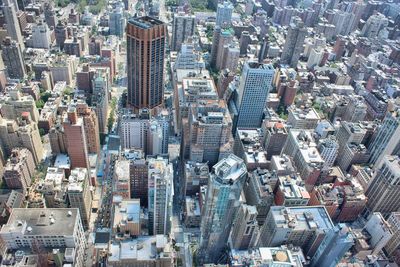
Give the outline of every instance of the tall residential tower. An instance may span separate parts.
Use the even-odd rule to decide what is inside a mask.
[[[132,106],[136,110],[144,108],[155,108],[163,103],[164,83],[164,69],[165,45],[167,34],[167,29],[166,24],[157,19],[146,16],[129,19],[126,29],[127,37],[127,54],[128,88],[128,104]]]

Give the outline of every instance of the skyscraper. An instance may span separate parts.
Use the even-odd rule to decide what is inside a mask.
[[[64,117],[63,124],[64,130],[66,137],[68,148],[67,147],[68,154],[71,160],[71,168],[81,167],[82,168],[89,168],[88,153],[86,136],[85,132],[83,119],[77,115],[77,108],[72,105],[68,107],[67,115]]]
[[[205,263],[216,263],[221,255],[228,240],[229,234],[237,211],[239,207],[239,199],[247,174],[246,167],[243,160],[232,154],[231,154],[213,166],[212,172],[210,176],[205,201],[202,212],[200,245],[199,258]]]
[[[243,68],[239,84],[237,89],[237,97],[235,103],[237,111],[237,115],[234,116],[234,122],[233,133],[235,133],[237,127],[244,127],[257,128],[261,126],[262,119],[273,77],[275,72],[273,66],[269,64],[262,64],[255,62],[246,62]]]
[[[229,1],[224,1],[223,3],[219,3],[217,7],[216,24],[216,26],[227,26],[231,24],[232,17],[233,7],[232,3]]]
[[[344,256],[350,249],[354,244],[354,237],[349,228],[344,224],[338,224],[335,228],[329,231],[321,245],[318,248],[314,256],[311,261],[311,265],[309,266],[315,267],[320,266],[333,267],[337,265]]]
[[[38,23],[33,25],[32,28],[32,36],[31,40],[32,44],[32,47],[36,48],[40,48],[49,49],[51,45],[52,41],[51,40],[51,34],[50,29],[46,23],[45,23],[41,20],[40,19]]]
[[[385,155],[390,155],[395,154],[400,152],[400,138],[399,140],[400,132],[400,110],[393,112],[387,112],[382,124],[378,130],[375,138],[372,142],[369,148],[371,155],[369,162],[378,165]]]
[[[133,18],[128,21],[126,29],[127,37],[127,57],[128,79],[128,104],[132,106],[136,109],[147,108],[155,108],[163,103],[164,83],[164,69],[165,45],[167,33],[167,29],[166,24],[159,20],[146,16],[145,17]]]
[[[92,197],[89,186],[89,176],[87,168],[76,168],[72,170],[70,175],[68,179],[67,191],[69,203],[71,208],[78,208],[81,216],[82,223],[85,228],[88,228],[91,212]]]
[[[4,151],[7,156],[11,154],[12,149],[16,147],[24,147],[28,149],[32,154],[36,165],[40,163],[43,157],[43,146],[39,132],[38,127],[36,122],[32,121],[28,112],[23,112],[21,117],[17,120],[11,120],[3,119],[0,115],[0,143]]]
[[[167,159],[159,158],[150,158],[148,161],[148,199],[149,221],[149,233],[155,235],[161,234],[165,235],[169,234],[170,228],[170,216],[172,216],[173,185],[173,170],[172,165]]]
[[[176,13],[178,14],[174,14],[174,17],[172,27],[172,36],[171,49],[174,51],[179,51],[181,48],[182,43],[186,41],[188,37],[190,37],[194,34],[195,22],[195,16],[181,12]]]
[[[400,206],[400,197],[399,193],[400,187],[400,160],[398,156],[385,156],[370,182],[366,192],[366,195],[368,199],[367,206],[371,212],[380,212],[385,216],[390,214],[391,212],[395,212],[399,210]]]
[[[304,23],[302,21],[300,17],[294,17],[291,22],[289,26],[288,31],[285,42],[281,57],[281,64],[288,64],[292,67],[296,67],[301,54],[303,50],[303,46],[305,38],[308,30],[304,27]]]
[[[17,42],[17,43],[23,51],[25,48],[20,26],[17,15],[18,7],[16,4],[17,1],[8,0],[4,0],[3,3],[2,8],[5,20],[7,33],[11,38],[13,40]]]
[[[23,59],[21,46],[15,41],[8,37],[3,41],[2,50],[2,58],[6,67],[7,72],[9,77],[13,79],[24,79],[26,75],[26,71],[24,61]]]
[[[227,151],[232,153],[233,140],[231,136],[232,122],[228,111],[225,102],[221,100],[205,104],[190,108],[192,109],[188,112],[190,113],[188,129],[188,135],[184,136],[183,148],[184,152],[189,147],[189,156],[190,160],[200,162],[207,162],[211,165],[215,164]]]
[[[124,16],[124,3],[121,1],[116,1],[111,3],[112,9],[109,14],[109,22],[110,34],[122,37],[126,23]]]
[[[230,237],[231,248],[238,249],[245,249],[252,248],[256,243],[259,232],[259,228],[257,220],[257,215],[258,215],[256,207],[244,204],[241,204],[237,213]]]

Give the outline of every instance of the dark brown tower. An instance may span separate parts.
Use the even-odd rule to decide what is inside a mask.
[[[133,18],[128,21],[126,29],[127,35],[127,52],[128,74],[128,104],[137,109],[147,108],[151,109],[160,105],[163,103],[164,83],[164,68],[165,48],[167,32],[166,24],[157,19],[146,16],[145,17]]]

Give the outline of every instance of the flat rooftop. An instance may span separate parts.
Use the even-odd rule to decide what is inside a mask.
[[[162,21],[152,17],[148,16],[144,16],[142,17],[138,17],[129,19],[128,24],[131,24],[137,27],[144,29],[149,29],[155,26],[165,24]]]
[[[113,226],[116,227],[120,224],[125,224],[128,222],[136,223],[140,223],[140,200],[138,199],[133,199],[129,200],[123,200],[122,202],[115,206],[114,221]]]
[[[34,236],[39,235],[46,235],[71,236],[74,234],[74,230],[78,214],[78,208],[55,208],[51,209],[33,208],[14,208],[7,223],[1,228],[0,233],[21,233],[24,235],[30,235]]]
[[[170,245],[166,236],[160,235],[154,236],[143,236],[136,239],[123,241],[119,243],[114,243],[110,245],[110,250],[111,254],[108,259],[109,262],[113,262],[133,260],[140,261],[151,261],[162,258],[167,258],[172,256],[170,252]],[[160,252],[156,251],[159,249]]]
[[[278,227],[287,228],[292,228],[296,230],[313,230],[317,229],[322,230],[332,229],[334,225],[329,216],[324,206],[312,206],[294,207],[274,206],[270,208],[276,224]]]

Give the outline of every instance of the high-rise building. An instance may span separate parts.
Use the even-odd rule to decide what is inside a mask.
[[[352,96],[350,99],[342,118],[343,121],[356,122],[363,121],[367,113],[367,106],[364,101],[364,98],[360,96]]]
[[[167,34],[167,27],[162,21],[146,16],[145,17],[133,18],[128,21],[126,29],[127,37],[127,51],[128,85],[128,104],[132,106],[136,109],[149,108],[155,108],[163,103],[164,83],[164,72],[165,46]]]
[[[366,193],[368,199],[367,206],[371,212],[379,212],[386,216],[390,215],[391,212],[395,212],[399,210],[400,206],[400,196],[398,193],[400,189],[400,160],[398,156],[384,156],[368,186]]]
[[[76,107],[77,115],[83,119],[84,131],[85,131],[86,141],[88,153],[95,154],[99,154],[100,150],[99,130],[98,121],[95,111],[88,106],[86,102],[79,98],[70,104]]]
[[[64,115],[63,122],[63,126],[66,137],[67,145],[68,145],[67,149],[71,162],[71,168],[78,168],[76,167],[85,168],[89,168],[88,149],[85,131],[84,125],[83,118],[78,116],[76,107],[71,104],[68,108],[67,114]]]
[[[68,145],[64,131],[64,129],[61,123],[57,123],[56,125],[49,130],[49,140],[51,148],[51,152],[56,155],[59,154],[66,154]]]
[[[266,218],[270,208],[274,203],[274,191],[278,182],[278,177],[276,172],[271,172],[267,170],[263,169],[258,169],[248,174],[248,182],[244,186],[243,190],[246,198],[246,204],[256,207],[257,211],[257,220],[259,225],[263,224]]]
[[[22,112],[22,118],[18,119],[17,121],[4,119],[0,116],[0,142],[4,150],[6,156],[10,155],[13,148],[19,147],[23,147],[28,149],[32,153],[34,161],[36,165],[42,161],[43,157],[43,146],[37,125],[35,122],[31,121],[29,112]]]
[[[335,228],[329,231],[325,237],[322,243],[318,248],[314,256],[311,260],[310,266],[315,267],[322,266],[331,267],[335,267],[350,249],[354,244],[355,238],[350,229],[344,224],[338,224]]]
[[[143,208],[148,206],[148,163],[145,159],[144,154],[142,150],[134,149],[136,150],[125,150],[121,153],[126,160],[129,160],[129,168],[130,190],[131,195],[130,198],[136,198],[140,199],[140,204]]]
[[[71,208],[78,208],[81,216],[82,224],[86,229],[89,227],[90,215],[91,215],[92,195],[90,187],[88,169],[84,168],[76,168],[71,170],[71,173],[68,179],[67,192],[68,196],[68,200]]]
[[[224,50],[225,46],[229,46],[232,42],[234,36],[234,32],[231,28],[221,29],[217,26],[214,31],[212,46],[211,53],[211,59],[210,64],[217,69],[220,70],[223,68],[224,60]]]
[[[222,35],[222,31],[221,27],[217,26],[214,29],[213,33],[211,50],[210,59],[210,65],[213,67],[215,67],[217,59],[218,53],[218,49],[221,33]]]
[[[376,256],[383,252],[382,250],[387,244],[393,236],[392,226],[386,221],[381,213],[377,212],[373,212],[369,217],[367,222],[365,224],[363,230],[367,232],[372,238],[367,241],[372,251],[368,253],[373,256]]]
[[[329,138],[321,139],[319,141],[318,146],[318,150],[322,158],[325,162],[324,164],[324,168],[329,168],[333,166],[335,162],[336,158],[338,154],[339,145],[337,141],[335,136],[331,135],[327,137]]]
[[[388,26],[389,22],[388,18],[386,18],[383,14],[379,13],[376,13],[369,17],[364,26],[362,29],[361,34],[362,36],[370,38],[374,38],[378,37],[379,32],[384,28]]]
[[[307,30],[304,25],[300,17],[295,17],[290,24],[289,27],[281,57],[281,64],[288,64],[292,67],[296,67],[301,54],[303,52],[303,48],[305,37],[307,33]]]
[[[388,108],[388,98],[385,92],[380,91],[376,90],[374,90],[364,95],[365,101],[366,106],[367,104],[367,110],[366,119],[369,120],[373,120],[377,119],[379,120],[383,120],[387,112]]]
[[[120,124],[120,129],[121,145],[123,149],[142,149],[146,155],[160,155],[168,153],[168,147],[169,125],[165,123],[167,118],[161,116],[150,118],[149,110],[141,110],[139,115],[133,114],[127,115],[123,115]]]
[[[24,79],[26,75],[26,70],[22,54],[21,46],[15,41],[8,37],[3,40],[2,49],[2,57],[5,67],[6,65],[6,70],[9,77],[15,79]]]
[[[84,230],[81,221],[79,210],[75,208],[56,208],[52,209],[34,208],[13,208],[7,223],[0,229],[0,237],[4,242],[5,246],[9,249],[15,250],[38,247],[42,252],[44,247],[48,248],[61,249],[65,250],[64,259],[73,266],[84,266],[84,256],[87,243]]]
[[[124,31],[126,23],[124,15],[124,8],[125,10],[124,3],[121,1],[117,0],[112,2],[111,3],[112,10],[109,13],[109,25],[110,33],[111,35],[115,35],[121,37],[123,36]]]
[[[264,136],[264,143],[263,145],[267,153],[267,159],[269,160],[275,155],[280,155],[288,135],[288,131],[287,126],[284,122],[264,120],[262,125],[262,129]]]
[[[255,206],[245,205],[247,204],[241,204],[238,210],[232,229],[230,236],[229,242],[231,248],[235,249],[239,249],[241,250],[251,248],[256,245],[259,232],[259,228],[257,220],[257,210]]]
[[[187,120],[189,113],[190,108],[197,105],[197,103],[203,101],[218,100],[218,97],[213,79],[209,78],[199,77],[187,77],[182,79],[182,82],[177,85],[175,90],[176,96],[174,100],[175,109],[177,110],[176,115],[177,124],[176,127],[181,131],[183,126],[183,128],[187,127]]]
[[[350,167],[354,164],[365,164],[367,163],[369,158],[370,158],[370,154],[369,152],[363,144],[357,144],[347,143],[345,147],[340,156],[337,160],[337,164],[341,169],[343,172],[347,172]]]
[[[183,12],[179,12],[174,14],[173,22],[172,27],[172,36],[171,49],[174,51],[178,51],[181,49],[181,45],[186,42],[186,40],[194,34],[195,24],[195,16]]]
[[[51,33],[49,28],[47,24],[42,21],[39,21],[39,23],[33,25],[32,28],[32,36],[31,40],[33,49],[34,48],[38,48],[49,49],[52,43],[51,38]]]
[[[228,153],[232,151],[233,141],[231,133],[232,127],[232,122],[225,103],[224,101],[220,100],[218,101],[211,101],[203,105],[199,104],[191,108],[188,126],[188,138],[184,137],[184,143],[183,147],[184,151],[188,148],[188,158],[193,161],[202,162],[207,162],[211,165],[216,163],[221,158]]]
[[[217,69],[222,70],[222,69],[226,69],[230,71],[236,71],[238,67],[240,52],[237,42],[233,42],[230,44],[224,45],[222,49],[222,55],[221,62],[217,61]]]
[[[288,137],[282,151],[282,155],[287,155],[292,158],[295,166],[298,172],[305,183],[308,191],[314,186],[318,179],[321,173],[324,163],[324,161],[321,156],[317,149],[317,146],[314,139],[312,133],[314,131],[308,130],[291,129]]]
[[[56,43],[60,48],[62,50],[64,49],[64,45],[65,41],[68,37],[67,27],[66,26],[64,21],[60,20],[59,20],[54,30],[55,34]]]
[[[16,120],[20,117],[23,112],[28,112],[32,120],[37,123],[39,119],[39,113],[35,103],[35,101],[31,95],[22,95],[19,89],[17,84],[8,84],[6,88],[7,94],[0,96],[0,108],[1,114],[4,118],[12,120]]]
[[[278,246],[284,244],[289,244],[302,247],[306,255],[312,257],[319,247],[329,231],[334,230],[334,225],[329,216],[324,206],[289,207],[279,206],[272,206],[269,212],[265,222],[260,231],[259,246]]]
[[[12,0],[6,0],[1,3],[3,3],[2,8],[5,21],[6,25],[5,26],[7,31],[8,37],[9,35],[11,39],[15,41],[18,46],[20,47],[21,51],[23,51],[25,47],[24,42],[21,31],[21,28],[18,19],[17,15],[18,9],[17,2]]]
[[[399,140],[400,132],[400,110],[392,112],[387,112],[387,113],[381,125],[378,130],[376,136],[369,147],[371,153],[371,157],[369,162],[377,165],[381,162],[386,155],[398,154],[400,151],[400,138]]]
[[[169,234],[171,226],[170,218],[172,215],[172,204],[174,191],[173,190],[173,172],[172,163],[168,163],[168,159],[158,158],[150,158],[148,161],[148,205],[149,227],[149,233],[152,235],[156,235],[161,234],[165,235]]]
[[[223,2],[218,4],[217,8],[216,21],[216,26],[222,27],[231,25],[232,21],[232,17],[233,7],[232,3],[229,1],[225,1]]]
[[[398,212],[392,212],[388,218],[387,221],[390,225],[392,229],[393,233],[393,235],[384,248],[387,254],[391,256],[393,256],[399,247],[400,245],[400,213]]]
[[[232,154],[231,154],[213,166],[209,181],[205,198],[205,203],[202,211],[201,232],[199,258],[205,263],[216,263],[223,251],[228,239],[235,216],[237,210],[239,206],[239,199],[247,174],[246,167],[243,160]]]
[[[342,121],[339,129],[336,134],[336,136],[339,146],[338,155],[341,155],[346,147],[348,143],[358,144],[362,143],[363,140],[366,133],[366,131],[363,126],[359,123],[355,123],[344,121]]]
[[[235,107],[233,112],[234,116],[234,122],[233,133],[235,134],[237,127],[248,128],[259,128],[261,125],[273,77],[275,72],[273,66],[269,64],[262,64],[255,62],[246,62],[243,68],[238,87],[236,89],[237,97],[232,100]]]
[[[4,170],[4,180],[7,185],[8,189],[22,189],[23,192],[26,193],[32,182],[32,178],[34,177],[36,164],[35,163],[32,154],[28,149],[24,148],[14,148],[11,152],[11,154],[5,165]]]
[[[96,114],[98,120],[99,132],[102,133],[108,133],[107,122],[108,115],[109,95],[110,82],[109,79],[109,68],[96,68],[96,71],[92,80],[92,89],[93,89],[91,106],[94,110]]]

